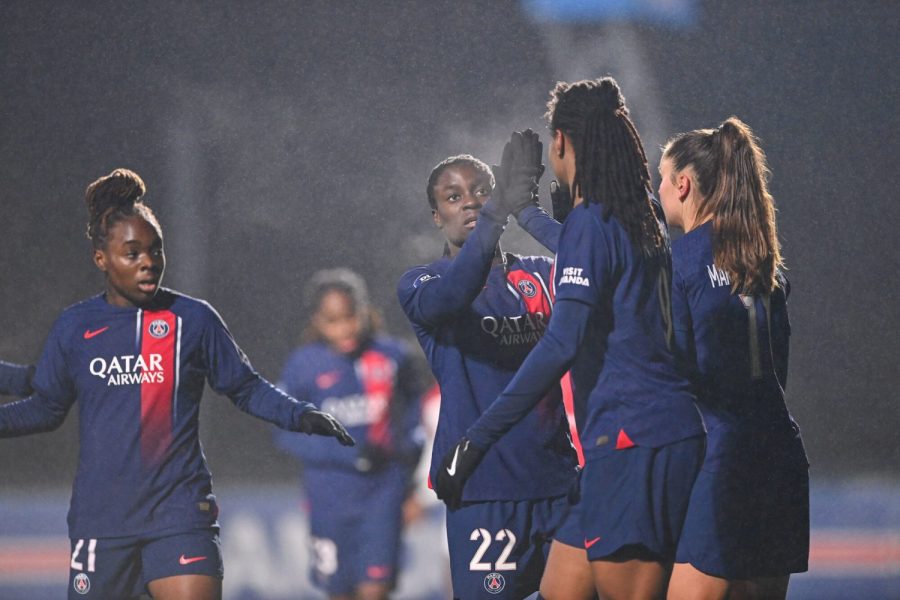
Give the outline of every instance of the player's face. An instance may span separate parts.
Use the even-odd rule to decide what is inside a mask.
[[[683,228],[682,209],[683,205],[677,185],[674,171],[674,167],[671,160],[667,158],[662,158],[659,165],[660,183],[658,191],[659,199],[666,217],[668,225]]]
[[[107,276],[107,301],[111,304],[124,307],[141,307],[150,303],[158,291],[165,267],[165,259],[162,240],[156,229],[141,216],[132,216],[115,223],[109,231],[106,247],[95,251],[94,262]]]
[[[434,223],[442,230],[451,250],[451,255],[455,255],[461,247],[473,229],[480,211],[492,192],[490,176],[468,164],[450,165],[442,171],[433,188],[433,193],[436,200],[436,208],[433,212]]]
[[[336,289],[325,293],[320,300],[319,307],[313,318],[313,325],[329,346],[338,352],[344,354],[350,354],[358,349],[363,331],[363,320],[360,314],[354,308],[353,300],[345,293]]]

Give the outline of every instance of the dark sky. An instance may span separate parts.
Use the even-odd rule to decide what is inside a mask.
[[[467,151],[494,163],[511,129],[529,127],[546,132],[540,115],[554,81],[571,77],[568,60],[590,70],[593,55],[560,57],[559,30],[528,20],[516,2],[383,2],[71,3],[20,1],[0,4],[0,290],[0,358],[24,362],[36,360],[49,326],[65,306],[103,290],[84,235],[83,187],[115,167],[126,166],[142,174],[165,231],[168,257],[166,284],[211,301],[262,374],[274,380],[305,322],[300,299],[305,280],[317,269],[345,264],[364,273],[393,333],[411,335],[395,303],[394,283],[406,267],[435,258],[441,246],[425,203],[424,185],[431,167],[446,156]],[[644,78],[654,96],[629,95],[628,76],[601,60],[591,76],[617,76],[651,152],[677,131],[714,126],[733,113],[753,126],[770,158],[781,236],[794,290],[790,300],[793,336],[788,402],[803,430],[815,476],[865,472],[897,474],[900,463],[900,367],[897,229],[900,216],[892,175],[897,161],[900,4],[889,2],[700,1],[698,23],[689,31],[642,24],[626,28],[640,44]],[[272,479],[292,472],[293,464],[271,447],[268,426],[241,414],[226,400],[208,392],[202,417],[204,446],[217,479]],[[59,432],[0,443],[0,468],[11,485],[68,483],[77,458],[76,411]],[[561,30],[584,50],[610,34],[610,26],[583,24]],[[648,135],[646,105],[657,106],[663,123]],[[512,232],[506,249],[533,252],[534,248]]]

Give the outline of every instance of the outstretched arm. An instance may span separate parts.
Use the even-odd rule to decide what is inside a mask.
[[[402,277],[398,286],[398,297],[402,307],[411,321],[423,325],[435,325],[468,307],[482,290],[488,276],[500,237],[507,224],[508,215],[490,198],[481,210],[475,227],[445,273],[437,274],[424,267],[410,270]]]
[[[31,382],[35,368],[31,365],[22,365],[0,361],[0,394],[5,394],[23,397],[30,395],[32,392]]]
[[[547,249],[554,253],[557,251],[559,238],[563,225],[552,217],[537,204],[531,204],[520,211],[516,217],[518,224],[536,240]]]
[[[522,420],[559,380],[575,361],[576,354],[584,339],[592,308],[579,300],[563,299],[557,302],[547,330],[542,338],[529,354],[511,381],[503,392],[467,431],[466,436],[446,454],[437,475],[434,488],[439,498],[445,500],[450,508],[454,509],[460,505],[465,482],[480,462],[486,451],[517,423]]]

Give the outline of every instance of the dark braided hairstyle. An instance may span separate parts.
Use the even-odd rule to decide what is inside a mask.
[[[128,169],[119,168],[91,183],[84,192],[89,214],[87,236],[92,242],[94,249],[102,249],[106,247],[109,231],[114,224],[128,217],[139,216],[143,218],[155,228],[161,239],[162,233],[159,223],[151,209],[142,202],[142,198],[146,191],[146,186],[138,174]]]
[[[666,240],[655,215],[651,201],[651,182],[647,160],[640,137],[632,121],[616,81],[609,76],[594,80],[585,80],[572,83],[558,82],[551,94],[546,115],[551,130],[564,132],[573,142],[576,162],[574,181],[571,192],[573,197],[582,196],[587,203],[593,202],[602,204],[604,220],[614,215],[625,229],[632,242],[640,247],[644,255],[653,255],[666,246]]]
[[[462,165],[468,165],[478,171],[482,171],[489,176],[492,190],[495,185],[495,179],[492,171],[488,165],[482,161],[468,154],[462,154],[449,157],[437,164],[432,170],[428,180],[426,191],[428,201],[432,210],[437,209],[437,202],[433,192],[438,179],[445,169],[453,166]]]

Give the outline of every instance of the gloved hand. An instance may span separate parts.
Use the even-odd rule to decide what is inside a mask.
[[[310,410],[305,412],[300,416],[298,428],[299,431],[310,435],[319,435],[335,437],[343,446],[352,446],[356,443],[340,422],[334,417],[328,413],[317,410]]]
[[[445,454],[439,468],[434,485],[434,489],[439,499],[443,500],[450,510],[455,510],[461,506],[462,502],[463,489],[468,479],[480,463],[486,452],[472,444],[467,438],[463,437],[458,443]]]
[[[516,215],[523,209],[538,202],[539,181],[545,169],[541,161],[543,153],[543,146],[537,133],[528,129],[523,132],[513,132],[510,140],[505,146],[499,167],[493,167],[496,185],[494,192],[497,201],[509,212]]]
[[[383,447],[372,444],[364,443],[359,450],[355,462],[356,470],[362,473],[368,473],[378,471],[385,467],[391,461],[391,454]]]
[[[573,201],[568,186],[560,185],[556,179],[550,182],[550,192],[553,214],[553,218],[562,224],[566,218],[573,208]]]

